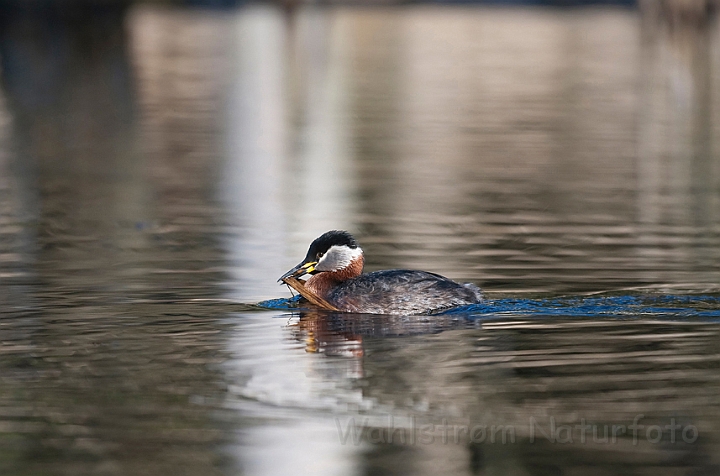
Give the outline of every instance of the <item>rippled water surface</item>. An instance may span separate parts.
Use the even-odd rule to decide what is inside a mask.
[[[87,23],[64,17],[64,28],[43,28],[45,19],[18,12],[1,32],[0,166],[0,474],[5,475],[348,475],[352,474],[605,475],[711,475],[720,474],[720,164],[719,39],[715,23],[674,23],[660,15],[620,9],[560,10],[414,7],[365,9],[308,7],[289,12],[265,6],[216,11],[140,7],[102,14]],[[287,308],[288,291],[275,280],[302,257],[311,239],[333,227],[353,230],[365,250],[367,269],[420,268],[481,285],[487,296],[482,304],[436,316],[397,317],[337,314]]]

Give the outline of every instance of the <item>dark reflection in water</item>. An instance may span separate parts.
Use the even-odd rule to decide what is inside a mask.
[[[541,474],[716,474],[718,470],[718,284],[720,280],[720,167],[717,157],[717,26],[712,22],[681,24],[627,10],[380,9],[300,8],[292,19],[270,6],[220,12],[142,7],[93,10],[91,22],[62,12],[4,17],[0,37],[3,83],[0,104],[0,474]],[[274,280],[303,254],[309,240],[331,227],[355,230],[366,252],[369,268],[418,267],[484,286],[489,300],[481,306],[440,316],[386,317],[259,309],[251,303],[288,295]]]
[[[103,7],[88,18],[74,8],[41,10],[37,16],[21,9],[13,18],[4,17],[2,33],[3,82],[0,202],[0,303],[0,474],[218,474],[222,458],[215,448],[228,439],[204,402],[223,399],[222,374],[211,369],[224,358],[218,302],[203,304],[219,296],[217,262],[222,259],[212,222],[217,209],[209,199],[212,157],[207,157],[207,143],[174,139],[184,131],[177,124],[164,127],[146,122],[145,87],[135,87],[130,79],[143,74],[131,66],[131,42],[124,25],[125,9]],[[145,124],[153,137],[165,137],[163,148],[146,152],[143,137]],[[203,123],[195,118],[189,127],[194,135],[202,131]],[[192,96],[184,101],[183,115],[193,107]],[[184,164],[183,154],[196,154]]]

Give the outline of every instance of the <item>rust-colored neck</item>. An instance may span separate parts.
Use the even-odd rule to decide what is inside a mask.
[[[321,272],[314,275],[304,283],[306,287],[319,296],[325,299],[331,290],[340,283],[346,280],[359,276],[362,272],[364,265],[364,259],[362,255],[351,262],[348,266],[340,270],[329,272]]]

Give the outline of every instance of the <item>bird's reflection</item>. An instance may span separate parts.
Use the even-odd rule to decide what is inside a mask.
[[[328,314],[321,311],[301,311],[295,320],[294,318],[290,326],[294,340],[305,343],[305,350],[310,353],[323,353],[330,356],[363,357],[363,339],[361,335],[350,330],[344,329],[335,325],[335,321],[342,318],[343,313],[336,313]]]
[[[312,353],[323,353],[329,356],[352,357],[356,358],[363,357],[365,340],[369,338],[382,337],[396,337],[437,333],[449,329],[466,328],[475,324],[464,315],[402,316],[332,312],[311,309],[293,313],[290,326],[293,338],[300,342],[304,342],[306,351]]]

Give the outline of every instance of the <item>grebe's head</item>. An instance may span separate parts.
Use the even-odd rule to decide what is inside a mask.
[[[351,234],[345,231],[335,230],[324,233],[312,242],[303,261],[281,277],[279,281],[289,277],[298,277],[308,274],[315,274],[321,272],[340,272],[352,267],[356,268],[359,262],[360,272],[362,268],[363,253],[357,242]]]

